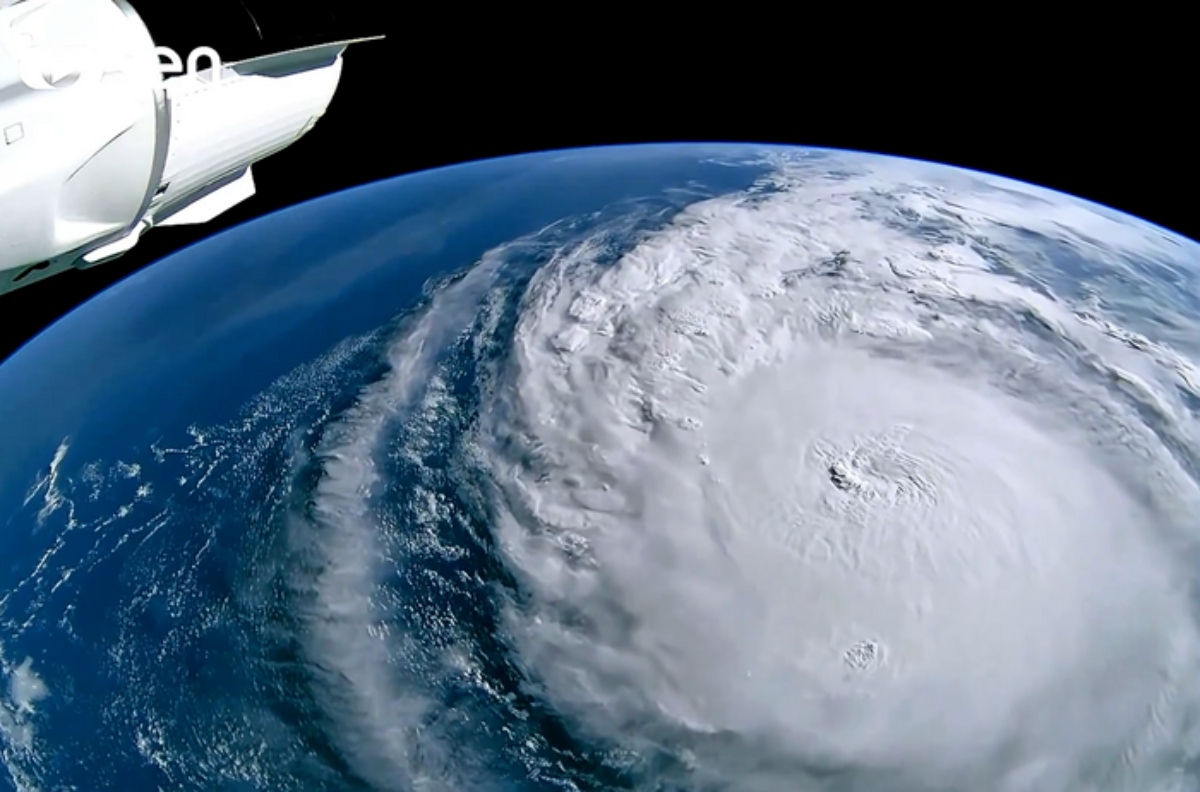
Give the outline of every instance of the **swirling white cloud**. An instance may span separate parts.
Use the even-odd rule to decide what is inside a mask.
[[[768,191],[696,204],[611,266],[597,266],[586,243],[564,253],[538,274],[523,306],[513,357],[481,433],[486,455],[517,512],[500,529],[507,555],[538,603],[511,607],[508,625],[522,656],[550,699],[586,731],[645,752],[673,751],[701,782],[757,790],[820,788],[936,789],[1169,789],[1200,750],[1200,640],[1193,604],[1197,507],[1195,415],[1186,407],[1188,360],[1156,340],[1137,345],[1093,318],[1105,309],[1062,302],[1039,280],[1055,262],[1021,261],[1025,231],[1043,234],[1112,269],[1148,257],[1166,267],[1196,267],[1196,246],[1072,199],[932,166],[848,156],[831,179],[828,160],[784,159]],[[998,275],[987,255],[1008,255],[1025,279]],[[937,240],[919,234],[923,215],[940,224]]]

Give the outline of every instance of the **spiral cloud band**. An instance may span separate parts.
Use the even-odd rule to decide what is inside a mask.
[[[1169,789],[1200,750],[1200,643],[1193,603],[1196,516],[1195,419],[1184,401],[1199,381],[1186,357],[1121,325],[1097,299],[1064,300],[1051,291],[1052,268],[1029,251],[1039,239],[1120,264],[1121,256],[1179,256],[1170,239],[1130,229],[1097,207],[983,177],[876,159],[853,160],[833,175],[824,163],[786,157],[762,191],[698,203],[611,263],[601,234],[564,248],[535,274],[522,301],[506,363],[490,375],[473,448],[492,481],[497,541],[523,592],[504,609],[504,631],[540,692],[581,732],[646,757],[662,753],[695,789]],[[393,350],[394,375],[364,402],[389,415],[408,402],[432,333],[452,315],[448,305],[478,303],[482,269],[444,291]]]
[[[1192,600],[1197,484],[1139,416],[1136,399],[1155,404],[1175,434],[1193,442],[1195,425],[1172,394],[1148,383],[1188,386],[1180,373],[1098,331],[1061,302],[989,271],[979,239],[1004,237],[1003,219],[963,206],[935,245],[890,222],[889,209],[946,218],[956,196],[945,187],[908,187],[880,161],[833,181],[797,165],[783,170],[776,193],[700,203],[610,267],[594,266],[584,245],[538,272],[516,333],[516,355],[482,434],[495,477],[525,516],[502,527],[507,554],[535,595],[535,606],[512,607],[509,623],[523,654],[557,705],[595,733],[639,747],[682,744],[697,775],[717,788],[792,789],[806,776],[846,789],[1146,789],[1196,755],[1200,647]],[[1143,370],[1133,400],[1119,398],[1101,376],[1113,356]],[[1027,228],[1038,221],[1035,195],[1015,206],[997,190],[989,197]],[[523,427],[514,452],[514,418]]]

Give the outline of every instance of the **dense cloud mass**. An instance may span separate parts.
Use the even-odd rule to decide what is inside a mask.
[[[993,273],[988,263],[1016,228],[1083,245],[1074,227],[1047,216],[1036,197],[963,191],[923,179],[909,187],[891,163],[874,162],[835,181],[801,166],[783,167],[776,192],[755,200],[721,199],[695,206],[611,267],[595,267],[584,245],[537,273],[516,334],[517,351],[482,430],[485,453],[515,510],[500,530],[508,556],[534,594],[534,604],[510,609],[510,629],[553,700],[588,729],[643,750],[678,744],[702,782],[755,790],[794,789],[806,775],[843,789],[1171,789],[1171,772],[1196,755],[1198,634],[1193,613],[1196,425],[1175,390],[1196,387],[1189,368],[1163,368],[1164,350],[1126,346],[1042,291]],[[926,219],[940,223],[934,241],[914,231]]]
[[[507,359],[483,408],[476,449],[496,484],[499,541],[525,595],[505,610],[505,630],[550,702],[584,732],[641,754],[670,753],[699,788],[792,789],[805,778],[817,788],[940,789],[1163,789],[1196,752],[1198,634],[1191,604],[1196,509],[1195,424],[1178,394],[1198,382],[1185,359],[1098,322],[1099,311],[1057,300],[1021,253],[1036,233],[1111,267],[1159,252],[1154,237],[1131,235],[1117,220],[1060,197],[1014,193],[957,175],[872,160],[830,178],[818,167],[786,162],[765,193],[701,202],[609,266],[596,261],[607,249],[591,240],[565,248],[529,284]],[[428,339],[452,313],[439,302],[393,352],[396,373],[379,392],[404,403]],[[474,280],[447,294],[474,305]],[[1006,255],[1025,282],[995,271]]]
[[[1200,305],[1176,283],[1196,281],[1197,247],[1101,207],[992,177],[884,158],[769,152],[773,175],[748,192],[698,202],[651,231],[619,216],[573,238],[561,232],[543,261],[514,280],[512,262],[539,242],[515,241],[442,286],[386,338],[388,371],[365,387],[346,410],[325,410],[315,446],[296,451],[292,486],[308,493],[279,520],[294,633],[313,669],[308,688],[346,771],[376,789],[511,789],[517,776],[562,789],[932,792],[936,790],[1151,792],[1200,789],[1200,624],[1196,615],[1200,489]]]

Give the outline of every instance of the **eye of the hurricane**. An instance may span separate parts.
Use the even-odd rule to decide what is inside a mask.
[[[843,463],[835,463],[828,466],[828,471],[832,484],[842,490],[861,490],[865,484],[862,481],[849,466]]]
[[[882,649],[879,644],[870,640],[860,640],[847,649],[843,655],[844,662],[852,670],[858,672],[867,671],[875,667],[880,662]]]

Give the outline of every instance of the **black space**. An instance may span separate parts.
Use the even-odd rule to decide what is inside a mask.
[[[0,297],[0,361],[88,297],[169,253],[232,225],[337,190],[414,171],[482,158],[556,148],[659,141],[739,141],[788,143],[864,150],[945,162],[1044,185],[1126,211],[1200,240],[1195,185],[1200,184],[1197,130],[1190,120],[1190,71],[1164,45],[1136,65],[1116,62],[1117,50],[1106,49],[1086,63],[1075,50],[1060,63],[1043,62],[1056,43],[1017,42],[1009,53],[991,53],[981,44],[925,40],[900,51],[838,37],[803,35],[761,18],[743,33],[716,21],[650,33],[629,16],[600,19],[581,12],[519,22],[506,7],[439,5],[414,11],[392,0],[344,0],[324,6],[314,0],[289,0],[287,7],[317,19],[331,13],[340,29],[358,33],[381,30],[388,39],[354,45],[347,51],[340,89],[323,120],[297,144],[253,166],[259,194],[204,227],[152,229],[127,256],[88,271],[71,271]],[[267,8],[273,0],[218,0],[207,8],[244,3],[266,18],[289,18]],[[142,16],[162,15],[162,2],[184,9],[179,0],[132,0]],[[279,36],[312,36],[298,17],[293,27],[280,23]],[[197,21],[194,36],[206,29]]]

